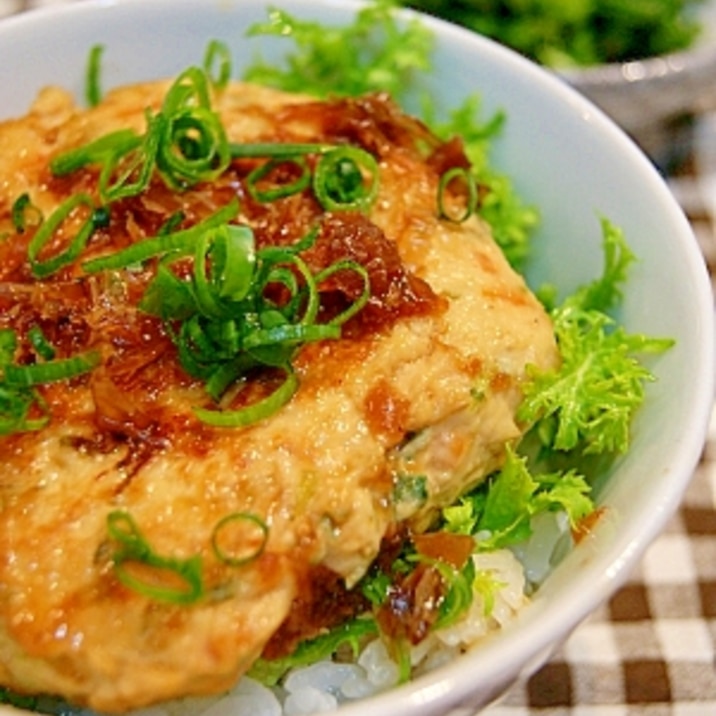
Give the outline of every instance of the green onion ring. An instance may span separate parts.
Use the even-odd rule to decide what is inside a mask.
[[[95,229],[94,210],[94,202],[88,194],[78,193],[70,197],[57,208],[38,229],[28,245],[28,256],[32,272],[37,278],[45,278],[63,267],[72,263],[81,253]],[[90,208],[90,214],[64,250],[45,260],[37,260],[43,247],[50,241],[61,226],[75,210],[82,206]]]
[[[197,407],[193,408],[195,415],[203,422],[215,427],[229,428],[246,427],[269,417],[290,401],[298,387],[298,378],[290,367],[285,366],[286,378],[277,389],[265,398],[238,410],[214,410]]]
[[[113,556],[115,574],[121,583],[140,594],[156,600],[173,604],[191,604],[196,602],[203,596],[202,563],[199,555],[184,559],[162,557],[153,550],[141,532],[136,522],[131,515],[123,511],[117,510],[107,514],[107,528],[109,537],[120,544]],[[181,579],[185,585],[185,589],[160,586],[143,580],[133,575],[125,567],[125,562],[142,564],[153,569],[170,573]]]
[[[211,83],[215,88],[220,90],[225,88],[230,81],[232,69],[231,55],[227,45],[221,41],[215,40],[211,40],[207,46],[203,61],[203,68]]]
[[[217,229],[214,234],[212,258],[215,276],[214,281],[218,285],[220,297],[237,301],[243,300],[249,294],[256,263],[256,255],[254,234],[250,227],[243,225],[225,225]]]
[[[174,320],[184,320],[194,314],[195,303],[193,293],[189,284],[175,275],[165,263],[166,257],[158,262],[155,275],[139,301],[138,308],[147,313],[157,316],[165,321]]]
[[[68,358],[51,360],[47,362],[23,365],[10,364],[3,367],[5,381],[8,385],[18,387],[29,387],[72,378],[90,372],[100,363],[100,354],[96,351],[90,351],[83,354],[74,355]]]
[[[136,196],[148,188],[154,168],[164,119],[161,114],[153,115],[147,110],[146,116],[147,126],[146,132],[139,142],[131,142],[129,138],[106,153],[102,161],[102,168],[99,179],[99,190],[101,198],[108,203],[124,198]]]
[[[304,343],[335,339],[340,338],[340,328],[333,324],[287,324],[266,329],[260,329],[248,334],[243,343],[244,350],[249,350],[261,347],[275,346],[299,345]]]
[[[11,215],[13,226],[18,234],[23,234],[29,224],[36,226],[41,224],[43,220],[42,212],[32,202],[28,193],[24,192],[13,203],[11,209]],[[30,219],[28,223],[28,214]]]
[[[85,87],[85,99],[90,107],[94,107],[98,105],[102,98],[102,94],[100,78],[101,70],[101,61],[104,50],[105,49],[103,45],[98,44],[91,47],[88,58]]]
[[[327,324],[340,326],[345,323],[362,309],[366,305],[370,298],[370,281],[368,272],[362,265],[353,260],[345,259],[336,262],[320,272],[315,277],[316,284],[319,284],[333,274],[343,270],[349,270],[357,273],[362,280],[364,285],[361,295],[345,310],[331,319]]]
[[[262,143],[229,143],[229,149],[232,159],[253,158],[266,158],[289,159],[298,156],[314,154],[324,154],[335,149],[335,145],[312,143],[290,143],[270,142]]]
[[[304,157],[297,156],[293,157],[273,158],[250,172],[246,179],[246,186],[249,193],[254,200],[260,203],[269,203],[301,192],[311,184],[311,171]],[[258,189],[259,182],[270,174],[275,168],[287,164],[291,164],[297,167],[301,172],[297,179],[292,182],[277,185],[267,189]]]
[[[173,339],[177,349],[179,363],[188,374],[206,381],[210,378],[215,371],[215,367],[201,358],[205,358],[206,352],[197,349],[195,345],[186,334],[189,332],[192,320],[182,322],[178,335],[173,335]]]
[[[206,260],[212,238],[211,232],[204,232],[198,239],[194,255],[193,268],[193,286],[196,303],[196,307],[200,314],[208,318],[221,318],[226,315],[221,302],[212,289],[212,284],[207,280],[206,271]]]
[[[281,283],[291,291],[292,298],[283,313],[293,317],[299,305],[299,301],[305,296],[306,300],[304,310],[304,314],[300,321],[303,325],[315,322],[320,306],[320,299],[315,278],[305,261],[297,255],[280,252],[272,252],[264,249],[260,253],[261,259],[271,255],[278,261],[280,256],[287,265],[295,268],[304,279],[305,284],[302,289],[298,286],[295,275],[291,272],[285,274],[285,268],[280,265],[269,265],[266,274],[261,282],[264,287],[273,283]]]
[[[338,147],[321,156],[314,170],[313,184],[315,195],[325,210],[348,210],[355,209],[363,211],[368,209],[376,199],[379,185],[379,168],[376,158],[364,150],[354,146],[347,145]],[[363,172],[367,172],[370,176],[366,179]]]
[[[183,110],[174,114],[166,116],[157,153],[157,166],[167,184],[174,189],[179,190],[203,181],[211,181],[223,173],[231,160],[224,128],[220,119],[210,108],[201,106]]]
[[[223,172],[230,162],[229,146],[222,121],[211,108],[207,75],[205,71],[196,67],[189,67],[179,75],[166,94],[161,112],[165,119],[162,130],[157,155],[157,166],[164,180],[171,189],[179,190],[203,181],[210,181]]]
[[[28,432],[40,430],[49,424],[50,418],[50,412],[47,404],[39,393],[33,389],[25,389],[14,387],[9,387],[0,383],[0,437],[18,432]],[[32,418],[27,418],[33,406],[39,408],[42,417]]]
[[[162,110],[166,115],[171,116],[183,109],[194,107],[210,107],[210,96],[206,74],[201,68],[191,66],[187,68],[179,74],[168,91],[163,102]]]
[[[135,243],[123,250],[84,262],[82,268],[87,273],[94,273],[105,270],[115,270],[124,268],[164,254],[176,252],[180,254],[189,254],[194,250],[197,239],[207,230],[221,225],[235,218],[239,210],[238,200],[235,199],[199,223],[187,229],[158,236]]]
[[[288,265],[277,265],[269,268],[263,277],[262,283],[258,287],[261,291],[261,296],[264,300],[262,305],[259,309],[261,324],[264,328],[283,323],[296,321],[300,309],[304,305],[304,322],[311,320],[308,316],[314,305],[318,306],[318,298],[316,294],[315,283],[311,275],[309,284],[302,288],[299,283],[297,272]],[[263,295],[269,286],[274,287],[282,285],[288,293],[289,298],[280,308],[276,307],[272,301]],[[273,312],[280,316],[280,321],[267,324],[265,318]]]
[[[224,224],[203,233],[198,239],[194,254],[193,287],[197,310],[206,317],[222,319],[230,317],[236,309],[228,302],[236,302],[245,299],[252,287],[255,272],[256,262],[254,235],[249,227]],[[207,279],[207,257],[211,257],[211,272]]]
[[[256,361],[252,355],[248,353],[242,353],[231,360],[221,364],[208,376],[205,382],[205,388],[208,395],[214,400],[218,402],[231,385],[241,378],[248,370],[256,366]]]
[[[71,149],[56,156],[50,161],[50,170],[54,176],[65,176],[89,164],[104,161],[106,157],[116,154],[122,154],[135,148],[141,144],[143,138],[131,129],[121,129],[103,136],[83,146]]]
[[[36,353],[44,360],[51,360],[55,358],[56,351],[38,325],[33,325],[28,329],[27,336]]]
[[[239,567],[254,561],[263,554],[269,537],[269,530],[268,526],[259,516],[252,513],[241,512],[237,512],[228,515],[220,520],[216,525],[212,533],[211,542],[214,553],[220,561],[232,567]],[[254,551],[243,557],[233,557],[220,547],[219,542],[219,533],[228,526],[237,522],[245,522],[250,523],[248,527],[257,527],[261,534],[261,538],[260,542]]]
[[[465,221],[475,212],[477,204],[477,190],[475,182],[469,169],[461,167],[453,167],[442,174],[439,181],[438,192],[438,213],[440,217],[456,223],[461,223]],[[450,183],[458,179],[462,179],[468,191],[467,204],[463,213],[454,216],[449,213],[445,204],[445,199]]]
[[[197,360],[204,365],[212,365],[224,359],[229,355],[229,351],[223,350],[221,346],[217,346],[207,329],[213,324],[207,322],[199,315],[195,315],[182,323],[180,334],[180,338],[185,346]]]

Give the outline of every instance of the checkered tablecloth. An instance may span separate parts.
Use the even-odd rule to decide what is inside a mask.
[[[514,685],[498,703],[483,711],[481,716],[716,716],[716,408],[701,461],[680,509],[648,551],[631,578],[610,601],[585,621],[535,675]],[[675,134],[667,180],[691,221],[708,263],[716,296],[716,115],[701,117]],[[28,9],[78,0],[0,0],[0,18]]]
[[[716,716],[716,408],[715,404],[703,455],[679,510],[649,549],[630,579],[611,600],[582,624],[543,668],[527,680],[515,684],[499,703],[481,713],[487,716]],[[716,114],[693,118],[674,128],[662,170],[671,189],[690,220],[706,260],[716,300]]]
[[[703,457],[680,510],[649,549],[638,568],[624,587],[606,604],[578,628],[548,663],[530,679],[517,683],[498,704],[484,711],[484,716],[683,716],[714,716],[716,712],[716,415],[715,410]]]

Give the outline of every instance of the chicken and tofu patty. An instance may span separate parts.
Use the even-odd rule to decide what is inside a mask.
[[[131,129],[139,136],[161,107],[170,83],[155,82],[112,90],[96,108],[79,108],[62,89],[45,89],[26,116],[0,125],[0,329],[15,340],[9,360],[21,365],[42,362],[28,338],[36,328],[60,359],[93,354],[92,369],[25,389],[41,417],[0,438],[0,684],[24,693],[50,693],[105,712],[118,712],[180,696],[221,692],[236,682],[282,628],[312,579],[341,584],[347,594],[376,558],[384,538],[400,529],[425,530],[437,511],[501,465],[507,445],[523,432],[515,417],[528,367],[551,368],[558,360],[551,322],[520,276],[512,270],[478,215],[459,222],[441,216],[437,199],[440,178],[450,166],[469,166],[459,141],[441,142],[382,95],[320,101],[236,82],[211,98],[232,146],[284,144],[357,147],[376,159],[377,195],[369,206],[325,208],[311,185],[267,202],[250,190],[248,177],[268,160],[240,151],[209,181],[173,187],[155,173],[140,192],[103,202],[96,189],[101,169],[90,161],[60,176],[50,168],[53,159],[116,131]],[[201,378],[186,371],[173,322],[143,309],[142,296],[166,263],[156,257],[119,268],[87,272],[85,263],[199,224],[231,204],[239,207],[228,223],[249,228],[257,249],[305,245],[301,263],[319,278],[317,322],[327,322],[358,300],[363,304],[335,336],[294,346],[290,361],[296,389],[278,410],[240,427],[216,426],[197,417],[196,406],[214,412],[265,399],[286,377],[276,364],[247,372],[217,407]],[[64,251],[82,220],[80,203],[40,249],[32,240],[57,207],[79,193],[104,216],[78,256],[38,276],[32,265]],[[426,490],[420,501],[395,499],[400,481],[419,476]],[[271,182],[292,182],[299,163],[275,162]],[[457,185],[442,198],[460,214],[463,198]],[[273,287],[277,306],[291,281],[283,271]],[[189,258],[178,261],[177,276],[188,281],[193,269]],[[361,270],[326,270],[338,261]],[[302,159],[313,167],[323,149]],[[18,221],[18,198],[25,195],[25,209]]]

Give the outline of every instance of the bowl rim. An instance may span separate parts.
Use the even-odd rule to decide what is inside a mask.
[[[662,55],[616,63],[608,63],[582,67],[552,68],[553,72],[575,86],[583,90],[621,85],[625,83],[636,84],[654,82],[678,81],[687,73],[692,72],[702,74],[713,70],[716,65],[716,43],[713,43]]]
[[[700,25],[700,31],[691,44],[678,50],[624,61],[558,68],[552,68],[558,75],[581,88],[607,87],[628,83],[634,84],[654,82],[677,81],[686,73],[705,74],[716,67],[716,2],[712,0],[700,0],[700,4],[694,8],[694,18]]]

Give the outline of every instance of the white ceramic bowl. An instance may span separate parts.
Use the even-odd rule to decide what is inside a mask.
[[[695,15],[702,27],[701,34],[691,49],[629,62],[597,65],[592,67],[572,69],[558,72],[560,76],[600,107],[658,159],[667,152],[665,130],[680,118],[716,110],[716,1],[704,0],[695,10]]]
[[[534,671],[569,632],[624,582],[633,566],[676,509],[699,456],[713,397],[714,354],[712,297],[702,259],[686,219],[650,163],[610,120],[557,78],[498,45],[453,26],[426,19],[439,38],[434,74],[421,81],[443,106],[455,106],[466,94],[479,92],[487,111],[504,108],[510,117],[505,134],[495,150],[494,161],[512,177],[524,197],[541,208],[544,221],[536,239],[537,260],[530,275],[534,281],[550,280],[566,291],[597,275],[601,267],[599,215],[604,215],[622,227],[639,260],[630,283],[622,315],[629,329],[677,339],[676,347],[653,364],[659,381],[649,386],[648,400],[635,425],[632,451],[618,462],[599,500],[609,507],[608,516],[558,567],[513,625],[459,660],[408,685],[341,711],[344,716],[369,713],[373,716],[444,714],[463,704],[476,708],[491,701],[519,676]],[[104,85],[172,75],[201,58],[208,39],[221,38],[233,46],[238,64],[252,58],[259,44],[267,54],[282,52],[282,41],[243,40],[244,30],[255,21],[265,19],[266,0],[89,0],[64,8],[35,12],[0,23],[0,114],[23,114],[36,91],[46,83],[57,83],[81,93],[88,48],[97,41],[106,44]],[[289,0],[291,12],[328,22],[344,22],[358,5],[338,0]]]

